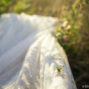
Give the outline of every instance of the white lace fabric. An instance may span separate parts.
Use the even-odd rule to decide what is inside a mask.
[[[68,62],[67,58],[63,49],[57,42],[55,38],[52,34],[52,30],[53,31],[55,27],[55,23],[58,21],[57,18],[50,17],[36,16],[38,15],[29,16],[25,14],[18,15],[16,14],[5,14],[0,17],[0,89],[76,89],[76,85],[75,85],[74,81]],[[62,67],[61,71],[57,71],[56,67],[60,67],[61,65]]]

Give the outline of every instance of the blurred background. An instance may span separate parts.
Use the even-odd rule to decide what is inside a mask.
[[[78,89],[81,89],[84,84],[89,86],[89,4],[89,0],[0,0],[0,15],[2,15],[4,13],[21,13],[23,12],[30,15],[37,14],[37,15],[50,16],[56,17],[58,18],[61,25],[57,26],[55,30],[54,31],[56,35],[56,38],[58,41],[64,48],[67,54],[69,61],[73,74],[75,80],[77,85]],[[89,89],[89,87],[88,88],[85,89],[88,89]],[[83,88],[84,89],[86,88]]]

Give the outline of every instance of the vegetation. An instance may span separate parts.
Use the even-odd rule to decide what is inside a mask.
[[[78,89],[81,89],[82,85],[82,84],[86,83],[85,84],[89,83],[89,68],[88,70],[89,64],[89,30],[89,0],[55,0],[55,3],[54,0],[0,0],[0,14],[6,13],[9,12],[19,13],[24,12],[31,15],[32,14],[44,15],[49,16],[47,15],[58,17],[60,22],[62,22],[62,25],[57,27],[55,31],[55,33],[57,37],[58,42],[63,46],[68,56],[69,60],[73,73],[73,74],[75,78]]]
[[[59,72],[61,71],[62,67],[60,66],[55,68],[57,69],[56,70]]]
[[[66,10],[64,6],[64,12],[62,20],[63,21],[63,25],[58,27],[57,28],[55,31],[57,38],[59,42],[64,48],[65,49],[69,59],[72,70],[75,77],[76,82],[79,89],[83,88],[82,87],[82,84],[87,84],[89,81],[89,75],[88,77],[89,71],[88,69],[89,65],[89,53],[88,55],[89,51],[89,0],[76,0],[76,2],[71,3],[73,4],[68,4],[68,8],[67,6]]]

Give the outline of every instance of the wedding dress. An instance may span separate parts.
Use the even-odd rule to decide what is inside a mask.
[[[5,14],[0,17],[0,89],[76,89],[76,87],[68,62],[67,58],[63,49],[58,42],[57,42],[53,33],[53,31],[55,28],[55,24],[59,22],[58,21],[57,18],[40,16],[35,15],[31,16],[24,14],[16,15],[18,14]]]

